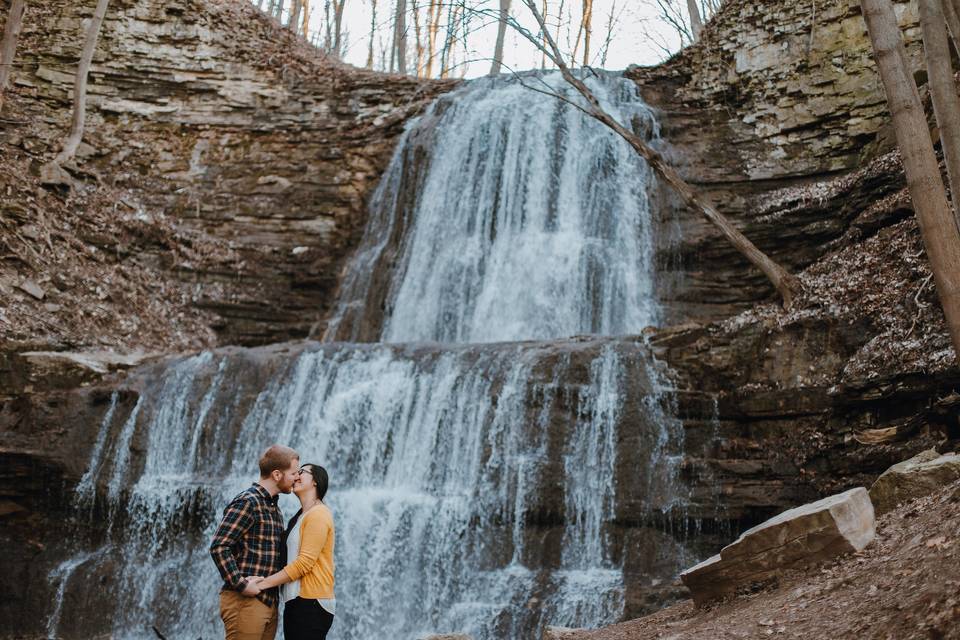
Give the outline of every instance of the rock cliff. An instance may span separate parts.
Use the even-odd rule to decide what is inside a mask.
[[[201,342],[255,344],[304,336],[324,315],[335,290],[343,256],[356,243],[365,219],[365,200],[388,160],[404,122],[450,82],[425,82],[353,69],[326,58],[244,2],[121,0],[110,5],[91,69],[86,133],[75,173],[86,178],[72,194],[29,193],[46,208],[76,215],[74,234],[92,251],[130,271],[129,279],[158,279],[157,287],[177,289],[179,299],[154,312],[187,318],[216,331],[209,338],[198,325],[185,328]],[[19,164],[24,179],[35,183],[38,165],[58,149],[59,139],[67,129],[75,63],[82,43],[84,21],[95,3],[54,1],[31,9],[24,24],[10,110],[0,136],[10,160]],[[69,332],[83,298],[59,300],[58,263],[25,253],[26,264],[8,275],[7,284],[30,311],[60,329],[52,331],[37,321],[24,327],[13,322],[12,338],[76,344],[87,331]],[[14,233],[71,256],[79,248],[64,246],[65,229],[37,227],[24,194],[4,202]],[[104,337],[113,345],[130,350],[138,340],[111,326]],[[26,277],[48,293],[42,304],[15,288]],[[148,346],[165,350],[191,344],[181,336],[164,335]],[[108,310],[121,294],[103,278],[100,301]],[[143,303],[116,307],[116,313],[148,316]]]

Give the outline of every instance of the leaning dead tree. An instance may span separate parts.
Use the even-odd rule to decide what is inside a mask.
[[[65,180],[61,168],[63,164],[73,159],[82,140],[86,111],[86,97],[87,83],[89,71],[101,28],[106,12],[109,0],[98,0],[92,19],[87,29],[83,48],[77,69],[74,89],[73,112],[70,132],[64,142],[62,150],[53,161],[42,169],[42,178],[47,182],[59,183],[70,182]]]
[[[785,307],[790,307],[796,294],[802,289],[799,279],[763,253],[724,216],[719,212],[706,195],[699,192],[681,178],[675,169],[660,154],[634,133],[623,126],[600,106],[599,102],[584,82],[572,73],[536,5],[534,0],[522,0],[534,16],[541,31],[540,37],[535,36],[513,19],[510,25],[536,46],[542,40],[548,44],[544,52],[558,68],[567,82],[577,90],[586,101],[586,107],[555,94],[550,94],[565,101],[607,126],[624,139],[679,196],[687,206],[700,213],[719,230],[726,240],[767,277],[781,297]]]
[[[893,6],[890,0],[861,0],[861,5],[886,95],[913,205],[955,352],[960,358],[960,233],[948,203],[925,114],[913,76],[906,64],[906,55]],[[960,131],[951,131],[941,135],[960,135]]]
[[[960,99],[958,99],[951,59],[948,35],[944,25],[945,19],[940,0],[917,0],[921,21],[924,55],[928,73],[930,91],[950,185],[950,191],[954,204],[954,215],[957,216],[957,200],[960,195],[960,126]],[[943,0],[943,5],[949,5],[951,0]],[[956,219],[960,227],[960,218]]]
[[[5,25],[2,42],[0,42],[0,112],[2,112],[5,94],[13,65],[24,14],[26,9],[26,0],[12,0]]]

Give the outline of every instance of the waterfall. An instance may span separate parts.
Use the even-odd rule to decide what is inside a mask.
[[[615,335],[637,333],[658,320],[654,287],[654,232],[649,193],[651,170],[626,143],[603,126],[560,100],[531,91],[529,85],[574,99],[577,94],[557,73],[509,80],[494,78],[478,80],[436,102],[425,116],[410,126],[372,201],[370,222],[345,282],[340,302],[326,335],[341,340],[385,341],[490,342],[523,339],[547,339],[584,334]],[[604,75],[586,81],[610,114],[649,137],[657,135],[656,119],[638,96],[636,85],[620,76]]]
[[[577,110],[522,85],[535,82],[573,98],[556,74],[474,81],[444,97],[409,125],[370,205],[370,224],[348,270],[327,341],[206,352],[140,368],[125,383],[137,402],[110,397],[79,493],[81,510],[105,504],[108,530],[58,569],[60,595],[50,635],[85,637],[61,612],[65,588],[99,579],[108,603],[95,631],[121,638],[152,638],[154,626],[169,638],[217,637],[222,631],[216,612],[217,572],[206,551],[224,505],[255,478],[257,456],[272,442],[286,443],[330,472],[329,504],[335,515],[338,612],[331,639],[418,638],[431,633],[468,633],[477,640],[536,637],[545,624],[588,627],[617,621],[625,607],[624,559],[637,552],[623,538],[624,523],[652,521],[684,502],[678,473],[683,431],[669,409],[664,379],[641,338],[627,338],[658,319],[654,266],[655,223],[649,199],[650,172],[624,142]],[[603,74],[587,81],[610,112],[651,138],[657,124],[629,81]],[[280,503],[287,517],[296,510],[295,500],[285,496]]]

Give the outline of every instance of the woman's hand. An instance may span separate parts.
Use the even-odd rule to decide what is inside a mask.
[[[254,597],[260,594],[262,590],[258,584],[264,579],[258,576],[245,577],[246,584],[241,594],[248,597]]]

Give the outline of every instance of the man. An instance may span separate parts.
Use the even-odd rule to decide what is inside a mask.
[[[224,581],[220,596],[220,613],[224,624],[226,640],[273,640],[278,624],[278,592],[276,588],[258,592],[248,580],[250,576],[268,576],[282,568],[281,550],[284,525],[277,501],[280,493],[290,493],[299,470],[299,454],[287,446],[273,445],[266,450],[259,460],[260,479],[233,499],[227,507],[210,547],[210,553]]]

